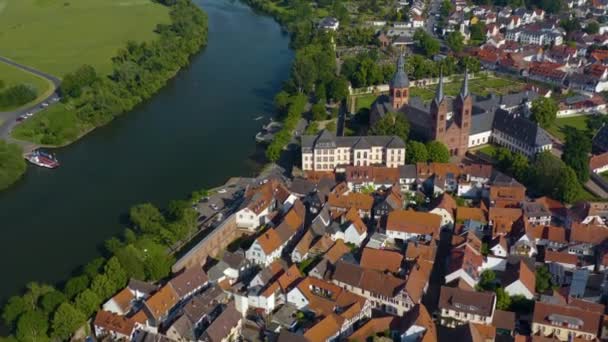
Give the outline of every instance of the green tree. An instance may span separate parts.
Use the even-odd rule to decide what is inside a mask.
[[[600,26],[596,21],[590,21],[585,28],[585,32],[591,35],[596,34],[599,32]]]
[[[107,275],[103,274],[99,274],[92,279],[91,288],[100,298],[108,298],[114,293],[115,289],[114,285]]]
[[[563,19],[560,21],[560,25],[566,32],[568,34],[578,31],[580,31],[581,28],[580,23],[577,19]]]
[[[371,127],[371,133],[375,135],[397,136],[401,138],[405,142],[407,141],[409,134],[410,127],[409,123],[404,116],[398,113],[387,113]]]
[[[67,340],[76,330],[84,324],[86,320],[86,316],[71,304],[67,302],[63,302],[58,308],[54,314],[51,322],[52,334],[53,337],[63,340]]]
[[[127,274],[120,263],[119,259],[115,256],[110,258],[106,264],[104,268],[104,272],[113,286],[114,292],[122,288],[126,285],[128,278]]]
[[[497,303],[496,304],[496,308],[500,310],[507,310],[510,308],[511,304],[512,303],[511,298],[502,287],[498,287],[495,292],[496,292]]]
[[[317,121],[321,121],[326,119],[327,117],[327,110],[326,112],[324,101],[319,101],[319,102],[313,105],[311,110],[312,114],[313,120]]]
[[[134,226],[143,233],[146,234],[156,235],[162,230],[164,229],[165,219],[160,210],[150,203],[143,203],[135,206],[131,208],[130,213],[130,218]]]
[[[45,341],[49,340],[47,333],[49,328],[48,320],[48,316],[37,310],[31,310],[20,316],[17,322],[16,337],[21,341]]]
[[[552,280],[551,275],[546,265],[540,265],[536,270],[535,274],[536,282],[535,287],[536,285],[536,291],[541,294],[548,290],[552,287]]]
[[[349,94],[348,87],[348,81],[342,77],[337,77],[332,79],[329,86],[328,93],[329,98],[337,102],[345,100]]]
[[[438,53],[440,48],[440,42],[434,38],[422,29],[417,29],[414,35],[414,40],[416,40],[419,48],[428,58]]]
[[[554,99],[552,98],[539,97],[532,102],[532,106],[531,111],[532,112],[531,119],[539,124],[542,128],[547,128],[555,121],[558,109],[558,106]]]
[[[40,301],[40,305],[43,311],[48,314],[54,312],[57,307],[62,303],[68,299],[65,294],[57,290],[52,291],[47,293],[41,297]]]
[[[28,306],[30,310],[37,310],[39,302],[41,297],[50,292],[54,291],[54,288],[51,286],[46,284],[42,284],[35,282],[31,282],[26,285],[27,291],[24,295],[23,298],[25,302]]]
[[[428,153],[426,147],[423,143],[416,141],[411,140],[407,143],[406,154],[406,162],[410,164],[421,162],[425,162],[429,160]]]
[[[536,193],[549,196],[564,202],[570,203],[577,199],[582,191],[582,188],[578,180],[574,171],[558,158],[552,155],[548,150],[537,155],[534,161],[531,165],[528,172],[528,181],[527,185]]]
[[[461,59],[460,59],[459,63],[461,68],[461,70],[468,70],[469,73],[476,73],[480,71],[481,67],[481,65],[479,59],[473,57],[467,56],[466,56]]]
[[[430,161],[435,162],[445,163],[449,162],[450,154],[448,148],[442,143],[438,141],[431,141],[426,144],[426,148],[428,153],[428,157]]]
[[[521,182],[525,182],[529,166],[529,161],[527,157],[520,153],[515,153],[511,154],[510,164],[507,169],[509,174],[513,176],[513,177]]]
[[[484,42],[486,38],[486,27],[484,22],[479,22],[470,26],[471,39],[475,41],[477,41]]]
[[[477,289],[480,291],[487,291],[485,290],[493,291],[496,287],[496,275],[494,271],[490,270],[485,270],[480,274],[480,278],[479,281],[477,285]]]
[[[85,290],[89,286],[90,282],[89,277],[85,274],[78,276],[69,279],[64,287],[64,292],[68,299],[72,299],[78,294]]]
[[[454,32],[450,32],[446,38],[446,42],[448,46],[452,51],[456,52],[460,52],[463,50],[464,46],[464,38],[462,34],[458,31],[452,31]]]
[[[15,323],[19,316],[30,309],[24,299],[20,296],[13,296],[9,298],[8,302],[4,305],[2,314],[2,318],[6,326],[11,327]]]
[[[83,273],[91,279],[95,276],[101,272],[101,268],[105,263],[105,259],[102,257],[98,257],[89,262],[88,264],[84,266],[83,271]]]
[[[563,161],[575,171],[578,179],[581,183],[585,183],[589,178],[589,173],[588,156],[591,152],[592,144],[590,136],[584,131],[573,129],[567,131],[563,152],[561,157]]]
[[[0,138],[0,190],[6,189],[20,178],[24,173],[26,169],[26,165],[22,154],[23,152],[19,146],[15,144],[10,144]]]
[[[98,295],[90,289],[86,289],[86,290],[79,294],[76,298],[74,304],[76,308],[86,316],[89,317],[94,313],[100,305],[101,305],[102,301]]]
[[[449,0],[443,0],[443,3],[442,1],[441,5],[440,13],[443,18],[447,18],[454,9],[454,7],[451,1]]]

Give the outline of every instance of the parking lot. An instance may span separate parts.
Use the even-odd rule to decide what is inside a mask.
[[[210,195],[200,200],[195,209],[198,211],[199,215],[198,223],[200,228],[213,226],[214,223],[222,221],[226,217],[232,214],[241,204],[246,186],[255,180],[251,178],[233,178],[227,182],[224,186],[211,190]]]

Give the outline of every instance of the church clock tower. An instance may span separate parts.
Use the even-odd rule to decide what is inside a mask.
[[[393,78],[390,83],[390,88],[389,90],[390,94],[391,104],[394,110],[398,110],[400,109],[409,102],[409,80],[404,68],[404,56],[400,54],[397,64],[397,70]]]

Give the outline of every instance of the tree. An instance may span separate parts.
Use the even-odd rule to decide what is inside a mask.
[[[283,90],[281,91],[275,95],[274,102],[276,109],[280,112],[278,113],[286,114],[288,107],[290,103],[290,97],[288,93]]]
[[[423,143],[416,141],[411,140],[407,143],[406,154],[406,162],[410,164],[421,162],[425,162],[429,160],[428,153],[426,147]]]
[[[552,155],[549,151],[538,154],[528,171],[527,184],[529,189],[536,193],[549,196],[564,202],[570,203],[577,199],[582,191],[582,188],[576,176],[575,172],[560,159]]]
[[[510,308],[511,304],[511,297],[505,292],[504,288],[500,287],[496,289],[496,297],[497,299],[496,308],[500,310],[507,310]]]
[[[532,106],[531,111],[532,112],[531,119],[539,124],[542,128],[547,128],[555,121],[558,109],[558,106],[554,99],[550,98],[540,97],[532,102]]]
[[[536,280],[535,286],[537,292],[542,294],[543,293],[551,288],[552,286],[551,274],[548,269],[546,265],[540,265],[536,270],[535,276]]]
[[[404,116],[397,113],[387,113],[371,127],[371,133],[375,135],[397,136],[401,138],[405,142],[408,138],[410,127],[409,123]]]
[[[319,101],[319,102],[313,105],[311,109],[312,113],[313,120],[317,121],[321,121],[326,119],[327,117],[327,110],[326,112],[324,101]]]
[[[48,314],[54,312],[57,307],[62,303],[68,299],[65,294],[57,290],[54,290],[42,296],[40,301],[40,305],[44,312]]]
[[[450,156],[449,150],[447,148],[444,144],[438,141],[431,141],[426,144],[426,148],[428,153],[428,157],[430,161],[435,162],[445,163],[449,162]]]
[[[443,18],[447,18],[454,9],[454,7],[451,1],[449,0],[443,0],[443,3],[442,1],[441,5],[440,13]]]
[[[89,277],[85,274],[78,276],[72,278],[67,281],[64,287],[64,292],[68,299],[72,299],[78,294],[88,288],[90,281]]]
[[[42,284],[35,282],[31,282],[26,285],[27,291],[24,295],[23,298],[25,302],[28,306],[30,310],[36,310],[38,306],[39,301],[41,297],[50,292],[54,291],[54,288],[51,286],[46,284]]]
[[[84,266],[83,271],[83,273],[91,279],[98,274],[101,270],[101,269],[105,262],[105,259],[102,257],[98,257],[89,262],[88,264]]]
[[[496,274],[491,270],[484,270],[480,275],[480,279],[477,285],[478,290],[482,291],[487,290],[494,290],[496,286]]]
[[[561,157],[563,161],[575,171],[578,179],[581,183],[585,183],[589,178],[589,171],[588,156],[591,152],[592,144],[590,136],[585,132],[580,130],[572,129],[567,131],[565,145],[564,143],[563,153]]]
[[[20,296],[11,296],[6,304],[4,305],[2,314],[2,318],[6,326],[12,327],[20,315],[27,311],[28,311],[28,306],[24,299]]]
[[[47,335],[49,326],[48,321],[48,316],[37,310],[30,310],[20,316],[17,322],[16,337],[21,341],[46,341],[49,339]]]
[[[529,161],[527,157],[520,153],[516,152],[511,155],[510,164],[507,170],[508,173],[521,182],[524,182],[526,179],[529,166]]]
[[[459,52],[463,50],[464,46],[464,38],[462,34],[458,31],[452,31],[454,32],[450,32],[446,38],[446,42],[448,46],[451,50],[455,52]]]
[[[58,308],[54,314],[51,323],[53,337],[63,340],[67,340],[77,329],[85,323],[86,319],[85,315],[68,302],[63,302]]]
[[[91,285],[91,289],[101,298],[108,298],[114,293],[115,289],[114,285],[107,275],[103,274],[99,274],[93,278]]]
[[[135,206],[131,208],[130,213],[130,218],[135,227],[145,234],[158,234],[164,227],[165,223],[165,219],[160,210],[150,203],[143,203]]]
[[[567,203],[572,203],[576,201],[579,197],[582,191],[581,185],[578,180],[577,176],[574,170],[570,166],[566,166],[560,170],[561,172],[557,182],[557,187],[553,197],[559,199]]]
[[[459,62],[461,71],[462,70],[468,70],[469,73],[477,73],[481,69],[481,65],[479,59],[468,56],[464,56]]]
[[[479,22],[470,26],[471,40],[483,42],[486,38],[486,27],[484,22]]]
[[[562,19],[560,22],[560,26],[565,30],[567,34],[569,34],[580,30],[581,28],[579,21],[576,19]]]
[[[349,94],[348,87],[348,81],[342,77],[337,77],[331,80],[329,85],[328,94],[329,98],[337,102],[345,100]]]
[[[0,190],[6,189],[20,178],[26,170],[26,165],[23,156],[23,151],[17,144],[10,144],[0,138]]]
[[[600,26],[596,21],[592,21],[588,23],[584,30],[587,33],[591,35],[596,34],[599,32]]]
[[[76,308],[83,313],[87,317],[91,316],[97,309],[102,302],[102,301],[96,293],[89,289],[86,290],[79,294],[76,298],[74,303]]]
[[[108,279],[111,283],[115,292],[125,286],[128,279],[127,275],[116,256],[110,258],[106,264],[104,268],[104,272]]]
[[[438,53],[440,48],[440,42],[434,38],[425,31],[419,28],[416,31],[414,35],[414,40],[416,40],[419,47],[428,58]]]

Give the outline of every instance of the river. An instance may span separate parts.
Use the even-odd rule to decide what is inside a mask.
[[[59,169],[52,170],[30,167],[22,180],[8,190],[0,193],[0,267],[2,274],[0,285],[0,302],[17,293],[30,281],[57,283],[65,280],[81,265],[98,256],[104,240],[121,232],[128,208],[137,203],[150,202],[162,206],[172,199],[185,198],[192,190],[219,185],[232,176],[251,176],[260,168],[252,157],[256,151],[254,137],[263,122],[253,120],[264,113],[267,119],[272,110],[272,100],[289,71],[293,55],[288,46],[289,38],[271,18],[258,14],[242,3],[225,0],[195,0],[209,15],[209,37],[207,47],[152,99],[104,127],[98,129],[71,146],[56,150],[57,157],[63,163]]]

